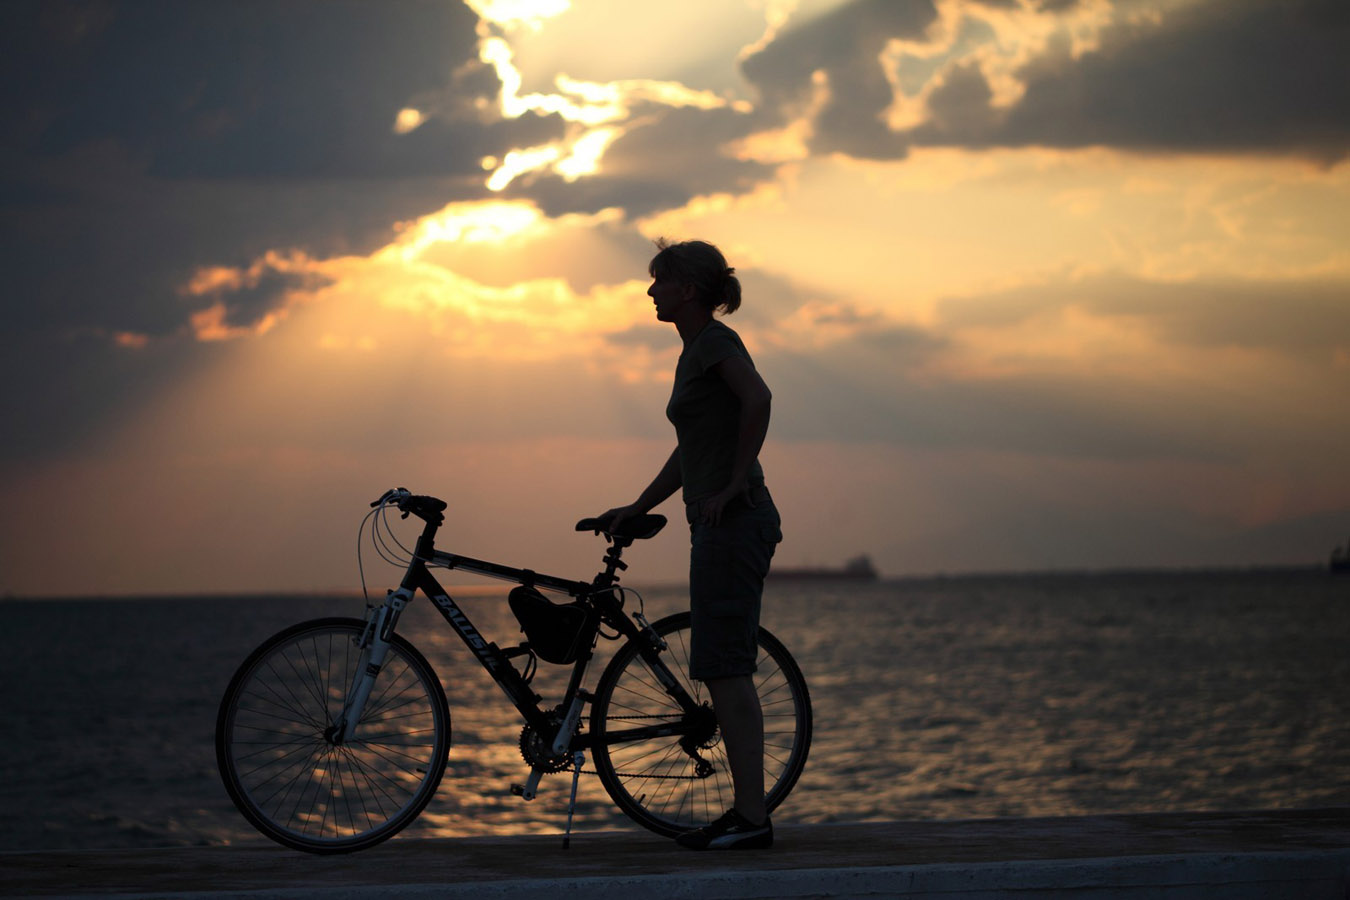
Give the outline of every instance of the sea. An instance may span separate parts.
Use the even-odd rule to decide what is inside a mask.
[[[1051,816],[1125,812],[1308,808],[1350,805],[1350,578],[1312,569],[1029,574],[848,582],[778,582],[767,588],[763,624],[785,641],[807,676],[816,728],[805,774],[774,818],[781,823]],[[266,637],[293,623],[317,617],[363,614],[363,597],[286,595],[10,600],[0,602],[4,740],[0,740],[0,851],[222,845],[263,841],[231,804],[216,770],[213,731],[218,702],[236,666]],[[571,775],[546,776],[538,798],[527,803],[509,790],[528,775],[518,749],[520,718],[429,603],[418,598],[399,626],[436,667],[451,704],[453,739],[445,779],[424,814],[397,839],[562,831]],[[505,646],[520,639],[501,589],[480,585],[452,592],[481,631]],[[576,829],[636,829],[612,805],[594,775],[582,776]],[[687,601],[679,587],[641,590],[649,619],[680,610]],[[565,685],[556,670],[535,678],[544,696],[560,696]],[[613,647],[601,642],[592,680]]]

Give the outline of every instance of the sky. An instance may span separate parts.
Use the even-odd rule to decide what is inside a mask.
[[[834,565],[866,552],[885,576],[970,572],[1320,563],[1350,532],[1350,8],[1341,0],[692,0],[654,5],[614,0],[302,0],[188,4],[169,0],[43,0],[8,3],[0,50],[0,277],[3,281],[0,592],[17,596],[355,589],[358,527],[370,501],[395,485],[448,501],[442,549],[573,578],[590,577],[603,546],[573,522],[636,498],[675,445],[664,409],[680,341],[644,295],[654,238],[706,239],[722,248],[744,283],[744,306],[731,318],[775,397],[762,463],[785,524],[779,565]],[[632,581],[678,581],[688,570],[681,507],[667,502],[668,531],[631,551]],[[389,587],[397,576],[374,567],[372,586]]]

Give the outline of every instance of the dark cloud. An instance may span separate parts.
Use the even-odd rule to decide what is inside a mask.
[[[421,99],[443,96],[456,69],[465,73],[461,80],[493,96],[496,79],[476,78],[476,16],[461,3],[396,2],[373,4],[351,0],[296,0],[289,2],[183,3],[165,0],[114,3],[42,1],[6,10],[28,27],[10,27],[3,48],[9,81],[22,89],[6,92],[3,108],[8,143],[21,142],[30,153],[56,157],[100,141],[118,142],[152,174],[174,177],[384,177],[463,173],[474,168],[482,154],[502,146],[502,127],[540,128],[530,121],[485,127],[467,96],[460,107],[406,135],[393,133],[397,112]]]
[[[113,430],[165,389],[214,364],[227,348],[186,340],[190,315],[219,300],[225,304],[227,326],[254,326],[298,284],[276,271],[234,293],[200,297],[185,295],[183,288],[200,266],[248,267],[268,250],[297,250],[317,257],[368,252],[391,239],[395,223],[424,215],[451,201],[485,196],[480,157],[560,136],[562,122],[532,115],[503,121],[493,113],[498,79],[477,60],[474,14],[459,2],[308,0],[182,3],[171,0],[22,0],[4,5],[0,49],[0,272],[4,273],[0,321],[0,353],[5,384],[0,413],[12,427],[0,456],[56,457]],[[398,111],[411,105],[433,116],[410,134],[393,133]]]
[[[147,176],[112,153],[83,151],[59,163],[32,167],[34,192],[43,196],[0,206],[0,259],[7,301],[0,308],[0,321],[9,331],[66,333],[96,329],[166,335],[179,331],[195,307],[180,291],[199,266],[247,266],[269,249],[296,249],[318,256],[367,251],[390,240],[394,222],[431,212],[447,199],[484,195],[481,178],[435,180],[305,180],[299,184],[264,181],[168,180]]]
[[[299,250],[315,256],[367,252],[391,238],[393,224],[433,211],[448,202],[485,196],[480,157],[561,135],[561,122],[529,115],[518,120],[496,120],[476,102],[492,99],[500,85],[476,59],[475,15],[461,3],[294,0],[287,2],[200,3],[47,0],[6,5],[8,26],[0,37],[0,71],[13,89],[0,94],[0,256],[9,300],[0,311],[6,328],[66,335],[131,331],[155,336],[178,333],[195,307],[179,290],[199,265],[246,266],[268,249]],[[397,111],[413,104],[434,116],[410,134],[394,134]],[[237,310],[245,320],[262,313],[263,294]]]
[[[1235,347],[1272,351],[1298,357],[1330,358],[1331,354],[1346,347],[1350,334],[1350,284],[1343,281],[1208,281],[1184,283],[1151,282],[1119,275],[1106,275],[1078,282],[1025,287],[975,298],[945,300],[939,307],[940,327],[1009,326],[1071,306],[1099,315],[1143,322],[1166,342],[1193,347]]]
[[[1170,12],[1159,25],[1123,21],[1104,31],[1100,50],[1073,58],[1062,41],[1019,74],[1027,87],[1024,97],[1006,114],[990,110],[988,87],[974,67],[957,71],[933,98],[934,121],[908,134],[913,143],[935,144],[1075,147],[1101,145],[1148,151],[1295,153],[1328,161],[1343,157],[1350,148],[1350,56],[1343,51],[1350,43],[1350,9],[1338,0],[1297,0],[1276,4],[1255,0],[1213,0]]]
[[[997,117],[989,105],[994,94],[976,64],[955,65],[946,73],[941,84],[933,91],[929,99],[930,122],[924,126],[921,133],[932,136],[928,139],[934,143],[961,143],[973,134],[987,133],[997,122]]]
[[[1193,5],[1168,8],[1158,23],[1129,14],[1135,7],[1118,9],[1116,22],[1102,32],[1100,49],[1074,57],[1065,34],[1017,74],[1027,92],[1010,110],[992,108],[992,91],[973,61],[947,68],[931,99],[932,121],[907,132],[893,133],[880,118],[894,98],[877,55],[892,37],[920,38],[935,14],[930,3],[856,2],[789,32],[742,65],[771,108],[799,112],[811,90],[810,73],[821,69],[829,75],[830,101],[818,118],[814,150],[841,151],[862,157],[901,158],[912,145],[1080,147],[1102,145],[1142,151],[1296,154],[1331,163],[1350,152],[1350,7],[1341,0],[1206,0]],[[931,60],[901,62],[900,78],[933,77]],[[1068,0],[1042,0],[1037,9],[1056,15],[1076,5]],[[968,51],[964,30],[959,52]]]
[[[622,207],[631,218],[682,206],[695,196],[722,192],[747,193],[758,183],[774,178],[777,167],[734,158],[720,152],[725,145],[768,126],[769,120],[762,115],[741,113],[728,109],[669,108],[646,105],[634,111],[634,125],[606,150],[600,173],[570,183],[553,174],[521,178],[504,193],[532,198],[549,215],[577,212],[590,213],[609,207]]]
[[[223,304],[225,313],[222,324],[231,328],[250,328],[260,323],[268,314],[285,305],[285,296],[294,291],[314,291],[332,283],[331,279],[314,273],[293,273],[266,267],[258,277],[234,289],[224,289],[210,293],[208,297]]]
[[[911,365],[928,360],[939,351],[947,347],[949,342],[944,338],[925,329],[902,326],[888,326],[863,331],[852,341],[862,350],[880,353],[893,364],[900,362]]]
[[[669,350],[678,345],[678,336],[671,327],[654,325],[634,325],[622,331],[604,335],[605,342],[621,348],[636,347],[644,347],[656,353]]]
[[[1050,376],[1005,374],[995,380],[939,376],[913,371],[911,365],[934,355],[922,338],[888,358],[863,344],[851,341],[828,352],[809,355],[776,351],[756,360],[775,393],[774,430],[779,439],[885,443],[936,450],[971,450],[1093,460],[1218,460],[1232,457],[1250,443],[1250,408],[1239,411],[1226,407],[1206,412],[1196,396],[1165,387],[1123,383],[1117,377],[1087,374],[1071,379]]]
[[[1142,150],[1296,153],[1328,161],[1344,157],[1350,146],[1350,7],[1340,0],[1213,0],[1170,13],[1159,26],[1122,23],[1104,33],[1102,50],[1072,60],[1064,47],[1031,64],[1022,75],[1027,85],[1026,95],[996,128],[970,131],[968,143],[1035,144],[1070,147],[1100,144]]]
[[[813,93],[812,75],[823,70],[828,77],[831,100],[819,116],[813,147],[817,152],[843,151],[857,156],[886,157],[904,155],[904,144],[879,118],[894,98],[878,58],[891,38],[919,39],[938,15],[931,0],[897,3],[892,0],[859,0],[788,31],[742,64],[743,74],[757,88],[767,109],[786,114],[799,109]]]
[[[1235,347],[1272,350],[1300,356],[1329,354],[1350,344],[1350,283],[1343,282],[1244,282],[1167,285],[1114,285],[1115,290],[1103,290],[1091,306],[1107,314],[1146,320],[1173,342],[1190,346]]]
[[[1306,455],[1333,458],[1347,449],[1345,428],[1328,427],[1327,413],[1296,403],[1245,395],[1237,388],[1215,392],[1213,381],[1161,382],[1145,370],[1136,379],[1088,368],[1069,378],[1057,373],[1005,372],[993,377],[964,376],[947,366],[933,366],[951,346],[951,335],[963,327],[1012,328],[1073,306],[1099,316],[1145,324],[1175,354],[1207,348],[1237,348],[1277,353],[1328,371],[1350,335],[1350,283],[1334,282],[1162,284],[1121,276],[1105,276],[1081,282],[1044,285],[942,302],[933,328],[868,327],[829,348],[807,354],[773,346],[757,355],[756,361],[775,391],[775,434],[784,439],[874,441],[921,448],[982,450],[1071,459],[1236,461],[1256,449],[1298,445]],[[1263,422],[1264,429],[1254,433],[1252,421]]]

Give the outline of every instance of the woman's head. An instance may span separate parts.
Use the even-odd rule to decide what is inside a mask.
[[[741,287],[733,268],[729,267],[723,254],[712,244],[698,240],[672,243],[663,238],[656,241],[658,251],[649,264],[649,275],[659,281],[670,281],[694,286],[699,302],[711,311],[721,310],[725,315],[734,312],[741,303]]]

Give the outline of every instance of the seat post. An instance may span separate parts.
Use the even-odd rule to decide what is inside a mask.
[[[618,536],[613,536],[611,545],[604,556],[605,568],[603,579],[605,585],[612,585],[618,581],[616,570],[626,570],[627,566],[621,561],[622,550],[631,544],[632,539]]]

